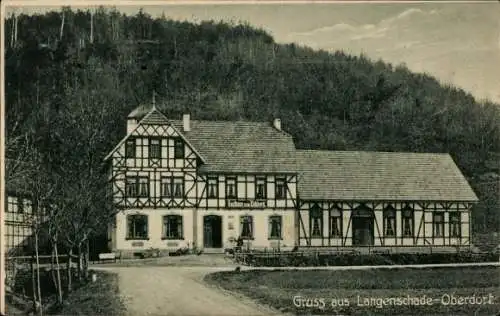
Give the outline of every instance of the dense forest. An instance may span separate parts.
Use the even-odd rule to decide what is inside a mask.
[[[283,128],[293,135],[299,148],[428,152],[449,152],[472,184],[481,200],[472,213],[474,232],[499,231],[500,105],[487,101],[478,101],[470,94],[452,86],[442,84],[432,76],[413,73],[404,66],[371,60],[365,56],[352,56],[340,51],[330,53],[292,44],[278,44],[265,31],[243,24],[208,21],[195,24],[171,20],[165,17],[153,18],[142,11],[134,16],[127,16],[114,9],[99,8],[93,11],[79,11],[63,8],[43,15],[12,15],[5,21],[7,154],[11,158],[38,162],[37,172],[53,185],[52,197],[55,191],[66,203],[60,207],[77,209],[82,221],[90,221],[91,208],[102,207],[96,182],[102,181],[102,159],[125,134],[125,116],[138,105],[150,103],[154,90],[157,94],[156,99],[167,116],[177,119],[187,111],[194,119],[255,120],[263,121],[278,117],[282,119]],[[64,179],[81,179],[76,184]]]

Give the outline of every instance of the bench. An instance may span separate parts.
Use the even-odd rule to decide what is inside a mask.
[[[102,261],[113,260],[115,262],[118,257],[116,253],[100,253],[98,256],[100,262]]]

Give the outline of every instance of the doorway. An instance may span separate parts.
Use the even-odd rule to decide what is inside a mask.
[[[205,215],[204,218],[203,231],[204,229],[204,248],[222,248],[222,217],[217,215]]]
[[[374,217],[371,210],[366,209],[366,210],[353,211],[352,222],[352,230],[353,246],[369,246],[374,245]]]

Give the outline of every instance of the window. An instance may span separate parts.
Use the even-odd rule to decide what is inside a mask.
[[[408,208],[404,208],[402,212],[402,219],[403,237],[413,237],[414,235],[414,211]]]
[[[17,213],[18,211],[18,205],[19,203],[18,198],[10,196],[9,195],[8,200],[7,212],[13,213]]]
[[[264,177],[256,177],[255,188],[255,195],[256,199],[265,199],[266,197],[266,178]]]
[[[125,186],[126,194],[127,197],[148,197],[149,195],[149,179],[146,177],[127,177]]]
[[[227,178],[226,181],[226,197],[229,198],[235,198],[237,197],[236,180],[235,178]]]
[[[311,237],[322,237],[323,235],[323,223],[322,212],[319,206],[315,205],[311,208],[310,213],[310,225]]]
[[[282,217],[277,215],[273,216],[269,216],[269,239],[281,239],[282,235],[281,231],[282,223]]]
[[[18,213],[24,213],[24,206],[25,200],[21,198],[19,198],[17,199],[18,205]]]
[[[217,177],[209,177],[208,180],[207,188],[208,198],[217,198],[218,196],[218,181]]]
[[[286,182],[284,178],[276,178],[275,189],[275,195],[276,199],[286,199],[286,193],[287,189]]]
[[[183,198],[184,196],[184,178],[180,177],[162,177],[161,180],[161,193],[162,197],[166,197]]]
[[[168,177],[162,177],[161,180],[161,196],[164,197],[172,197],[172,178]]]
[[[132,138],[126,141],[125,152],[125,157],[128,158],[135,158],[136,156],[136,140]]]
[[[160,139],[155,138],[151,138],[149,142],[150,145],[149,150],[149,158],[153,159],[157,159],[161,158],[161,143]]]
[[[450,212],[449,215],[449,226],[450,236],[453,237],[461,237],[461,216],[460,212]]]
[[[184,197],[184,178],[179,177],[175,177],[173,180],[173,186],[174,190],[173,195],[175,198],[180,198]]]
[[[242,216],[240,219],[240,224],[241,230],[240,235],[242,239],[253,239],[253,220],[251,216]]]
[[[178,215],[168,215],[163,217],[163,239],[183,239],[183,225],[182,216]]]
[[[178,138],[174,139],[174,158],[176,159],[180,159],[184,158],[184,143],[181,138]]]
[[[142,197],[148,197],[149,195],[149,179],[146,177],[139,177],[139,196]]]
[[[127,232],[127,239],[148,239],[148,217],[145,215],[136,214],[132,215],[127,215],[127,223],[128,227]]]
[[[384,210],[384,233],[385,237],[392,237],[396,236],[396,212],[395,210],[391,205]]]
[[[433,236],[436,237],[443,237],[444,235],[444,214],[435,212],[433,215]]]
[[[137,185],[137,178],[135,177],[127,177],[126,179],[126,183],[125,187],[126,191],[126,196],[129,197],[136,197],[138,196]]]
[[[342,215],[341,210],[337,209],[335,209],[331,211],[330,218],[330,236],[333,237],[342,237]]]

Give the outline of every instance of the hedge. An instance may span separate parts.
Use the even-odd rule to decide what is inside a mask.
[[[251,266],[274,267],[278,267],[293,266],[297,267],[312,266],[347,266],[380,265],[431,264],[468,263],[495,262],[500,262],[499,254],[493,253],[434,253],[412,254],[354,254],[350,253],[332,254],[306,253],[283,253],[261,254],[250,254],[241,254],[244,263]]]

